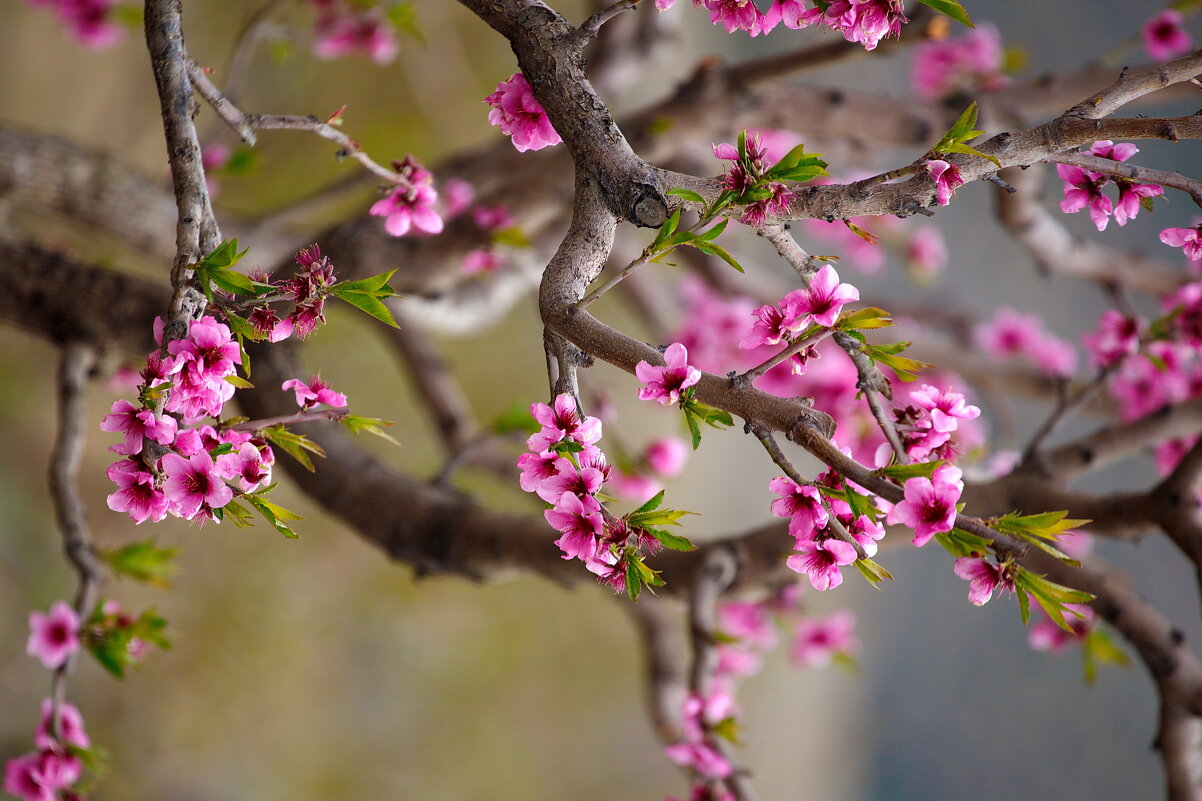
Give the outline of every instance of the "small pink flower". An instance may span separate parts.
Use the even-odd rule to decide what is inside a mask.
[[[1013,581],[1005,573],[1000,566],[987,560],[969,557],[961,557],[956,560],[954,567],[955,575],[970,582],[968,599],[973,605],[982,606],[991,599],[994,590],[999,589],[1014,591]]]
[[[461,270],[464,275],[477,275],[498,272],[507,262],[503,255],[493,250],[485,248],[472,249],[465,255],[461,264]]]
[[[5,765],[4,791],[24,801],[60,801],[59,791],[64,791],[79,780],[82,764],[78,757],[63,754],[54,749],[45,749],[32,753],[9,760]],[[68,796],[79,798],[71,792],[60,797],[66,801]]]
[[[935,183],[937,203],[943,206],[949,205],[952,196],[957,188],[962,186],[964,182],[961,176],[959,167],[943,160],[934,159],[926,162],[927,171],[932,177]]]
[[[468,210],[475,198],[475,189],[469,182],[459,178],[450,178],[442,184],[443,215],[449,219],[454,218]]]
[[[536,150],[561,143],[562,139],[552,125],[541,103],[535,98],[532,88],[524,75],[519,72],[499,84],[495,92],[483,100],[493,108],[488,115],[489,122],[511,137],[514,147],[519,151]]]
[[[201,515],[211,515],[211,510],[225,506],[233,497],[233,491],[220,477],[212,457],[205,451],[186,459],[178,454],[170,453],[162,457],[161,466],[166,477],[163,483],[163,491],[171,505],[172,512],[185,519],[193,519]]]
[[[636,376],[645,386],[639,390],[638,397],[643,400],[653,400],[663,405],[671,405],[680,402],[682,391],[698,383],[701,377],[701,372],[688,364],[688,355],[686,347],[678,342],[667,347],[664,353],[665,366],[661,367],[653,366],[645,361],[640,361],[636,366]]]
[[[795,665],[805,668],[822,668],[828,665],[835,655],[853,655],[858,649],[859,645],[854,633],[855,623],[855,615],[849,610],[843,610],[834,614],[827,618],[803,618],[797,628],[791,652],[791,658]]]
[[[680,474],[688,458],[689,449],[684,441],[676,437],[662,437],[654,440],[648,444],[644,453],[644,458],[651,471],[664,478],[673,478]]]
[[[528,453],[520,455],[517,461],[517,465],[521,472],[519,483],[523,491],[530,492],[535,492],[544,481],[557,473],[556,463],[560,457],[555,452],[546,452],[544,453]]]
[[[61,736],[61,743],[79,748],[86,749],[90,747],[90,739],[85,730],[82,716],[77,707],[65,702],[59,706],[59,732]],[[52,699],[47,698],[42,700],[40,721],[35,731],[35,745],[40,749],[53,749],[59,742],[51,734],[52,726],[53,704]]]
[[[165,495],[155,487],[154,477],[140,460],[127,458],[115,462],[107,469],[106,476],[119,488],[107,497],[107,505],[112,511],[128,513],[137,525],[148,519],[157,522],[163,519],[167,514],[169,503]]]
[[[250,442],[245,442],[236,451],[218,456],[216,462],[218,476],[224,479],[237,479],[242,491],[248,493],[270,483],[271,475],[271,465],[264,458],[258,447]]]
[[[957,429],[959,420],[970,420],[979,418],[981,411],[978,407],[967,404],[965,396],[961,393],[945,390],[929,385],[923,385],[920,389],[911,392],[910,399],[916,406],[927,411],[930,416],[931,427],[936,431],[949,434]]]
[[[399,184],[385,196],[372,205],[368,213],[372,215],[385,217],[385,228],[390,235],[398,237],[405,236],[413,228],[429,234],[439,234],[443,229],[443,222],[436,209],[438,194],[432,184],[432,175],[411,155],[407,155],[403,161],[393,163],[399,178]]]
[[[59,601],[53,604],[48,615],[37,612],[30,613],[29,620],[30,633],[26,650],[29,655],[39,659],[46,668],[52,670],[61,666],[80,646],[79,632],[80,624],[78,616],[72,607],[64,601]]]
[[[880,40],[888,36],[899,37],[901,25],[909,20],[904,16],[901,0],[830,0],[825,10],[817,7],[805,11],[802,15],[803,25],[821,23],[841,33],[847,41],[860,43],[867,50],[875,50]]]
[[[579,469],[568,458],[560,458],[555,463],[556,472],[542,481],[536,491],[540,498],[549,504],[557,504],[565,493],[572,493],[582,498],[593,495],[599,491],[606,477],[602,470],[592,466],[583,466]]]
[[[1100,317],[1098,330],[1085,336],[1083,342],[1092,362],[1100,367],[1107,368],[1116,365],[1125,358],[1138,352],[1139,348],[1139,338],[1144,326],[1141,320],[1127,316],[1115,309],[1107,309]]]
[[[323,404],[336,408],[347,407],[347,398],[345,394],[334,391],[327,383],[321,380],[319,375],[314,375],[307,384],[299,379],[291,379],[283,382],[281,389],[286,391],[290,389],[294,391],[297,405],[303,409],[307,409],[319,404]]]
[[[639,504],[643,503],[655,496],[663,487],[662,483],[651,476],[639,473],[628,473],[619,469],[613,471],[608,486],[610,493],[619,499]]]
[[[554,543],[562,549],[564,559],[578,558],[585,560],[592,558],[596,555],[598,547],[598,538],[602,533],[604,526],[599,503],[591,495],[582,498],[571,492],[565,492],[553,509],[545,510],[544,515],[550,525],[563,535]]]
[[[811,280],[810,287],[803,292],[799,308],[802,313],[809,315],[814,324],[829,327],[834,326],[844,305],[860,300],[858,289],[852,285],[840,283],[838,274],[832,265],[826,263]]]
[[[806,574],[814,590],[823,591],[837,587],[843,582],[840,567],[854,563],[857,558],[856,550],[851,544],[837,539],[828,539],[823,541],[799,540],[796,544],[798,553],[788,557],[786,561],[787,566],[796,572]]]
[[[1088,206],[1090,216],[1098,231],[1105,231],[1113,209],[1112,202],[1101,190],[1109,180],[1106,176],[1071,165],[1057,164],[1057,173],[1064,182],[1065,196],[1060,205],[1063,213],[1077,213]]]
[[[782,182],[770,182],[764,188],[773,193],[769,198],[752,202],[746,208],[740,222],[755,227],[763,227],[769,215],[782,215],[788,211],[789,200],[793,197],[793,193]]]
[[[1202,242],[1199,235],[1199,225],[1191,228],[1170,228],[1164,229],[1159,233],[1159,238],[1162,243],[1175,247],[1181,247],[1186,258],[1193,262],[1202,261]]]
[[[581,417],[578,412],[575,399],[569,393],[562,393],[554,399],[553,405],[538,403],[531,404],[531,414],[541,427],[541,431],[533,435],[527,441],[528,448],[533,452],[541,453],[556,444],[568,439],[583,445],[589,445],[598,441],[602,434],[602,424],[597,417]]]
[[[98,50],[105,49],[118,43],[125,37],[125,29],[111,16],[112,8],[115,4],[115,0],[29,0],[33,6],[43,5],[53,7],[56,12],[60,22],[79,43],[88,48]]]
[[[940,230],[932,226],[923,226],[913,232],[906,244],[906,268],[910,275],[919,282],[928,282],[945,269],[948,261],[948,253],[945,241]]]
[[[333,0],[316,0],[321,10],[315,24],[313,52],[316,57],[322,59],[332,59],[355,53],[360,53],[369,57],[377,64],[387,64],[395,58],[399,49],[395,28],[384,17],[380,9],[367,8],[360,10],[354,6]]]
[[[755,37],[760,31],[761,13],[752,0],[695,0],[695,4],[704,6],[710,13],[710,19],[713,24],[723,26],[729,34],[737,30],[745,30]]]
[[[770,480],[769,489],[781,497],[772,501],[771,509],[774,516],[790,518],[789,533],[799,540],[812,539],[815,533],[826,527],[829,515],[817,488],[809,485],[801,486],[788,477],[782,476]]]
[[[805,10],[805,0],[773,0],[771,7],[765,12],[760,22],[761,29],[765,33],[771,32],[778,24],[784,24],[788,29],[796,30],[806,26],[802,19]],[[779,157],[772,160],[779,160]]]
[[[750,350],[765,345],[776,345],[795,336],[807,325],[808,315],[803,310],[804,290],[796,290],[784,296],[777,306],[765,305],[757,308],[753,313],[757,320],[740,342],[740,348]]]
[[[177,430],[177,421],[169,415],[163,415],[157,418],[151,410],[141,408],[126,400],[118,400],[111,406],[110,414],[105,416],[100,425],[102,431],[125,434],[123,443],[110,446],[110,451],[122,455],[133,455],[142,452],[144,438],[149,438],[163,445],[169,445],[174,441]]]
[[[1189,51],[1192,45],[1191,37],[1184,29],[1184,19],[1181,13],[1172,9],[1165,9],[1149,20],[1141,30],[1145,48],[1150,58],[1156,61],[1166,61]]]
[[[940,99],[956,92],[981,88],[989,90],[1000,88],[1007,81],[1002,72],[1004,52],[1000,35],[995,27],[986,23],[979,25],[963,37],[924,42],[917,49],[911,71],[911,84],[917,96],[928,101]]]
[[[730,601],[719,604],[717,608],[717,618],[720,631],[730,637],[738,638],[739,644],[761,650],[768,650],[774,646],[777,638],[775,629],[767,609],[763,604],[758,603]]]
[[[956,506],[963,488],[960,468],[945,464],[935,470],[931,478],[915,477],[906,480],[904,487],[904,500],[896,504],[890,518],[890,522],[897,522],[915,530],[914,545],[922,547],[936,534],[952,531],[956,515]]]

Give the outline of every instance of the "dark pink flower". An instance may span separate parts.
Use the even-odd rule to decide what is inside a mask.
[[[860,300],[858,289],[852,285],[840,283],[838,274],[832,265],[826,263],[811,280],[809,288],[802,291],[801,301],[799,305],[799,310],[810,317],[812,323],[827,327],[834,326],[844,305]]]
[[[874,50],[881,39],[887,36],[900,36],[900,26],[909,20],[904,16],[901,0],[830,0],[825,11],[817,7],[804,11],[801,22],[805,25],[820,23],[842,33],[846,40],[862,44],[866,50]]]
[[[948,205],[952,196],[957,188],[963,185],[964,181],[961,176],[959,167],[944,160],[933,159],[926,162],[927,171],[932,177],[935,183],[937,203],[944,206]]]
[[[64,601],[57,601],[48,614],[36,612],[30,613],[29,620],[30,633],[26,650],[29,655],[38,658],[46,668],[53,670],[62,665],[80,646],[79,632],[80,622],[75,610]]]
[[[980,606],[988,602],[996,588],[1013,592],[1014,588],[1013,581],[999,565],[984,559],[968,557],[962,557],[955,560],[954,571],[957,576],[971,583],[967,599],[975,605]]]
[[[724,778],[732,774],[732,766],[721,754],[712,747],[703,742],[679,743],[666,746],[664,750],[667,757],[676,764],[693,768],[700,776],[708,778]]]
[[[739,644],[761,650],[768,650],[776,644],[776,632],[771,618],[766,607],[760,603],[730,601],[721,603],[717,606],[717,618],[720,631],[730,637],[738,638]]]
[[[115,462],[107,469],[106,476],[119,488],[107,497],[107,505],[112,511],[128,513],[137,525],[149,519],[157,523],[166,516],[169,504],[166,496],[155,487],[154,476],[139,459],[126,459]]]
[[[475,198],[475,190],[471,183],[460,178],[449,178],[442,185],[443,215],[450,220],[468,210]]]
[[[1189,51],[1192,46],[1192,39],[1184,29],[1184,18],[1181,13],[1173,9],[1167,9],[1162,11],[1148,21],[1141,30],[1145,48],[1150,58],[1156,61],[1166,61]]]
[[[216,460],[217,475],[224,479],[238,479],[241,490],[246,493],[252,492],[261,486],[269,484],[271,477],[271,466],[264,458],[258,447],[249,441],[241,445],[236,451],[218,456]]]
[[[436,209],[438,194],[432,184],[432,175],[411,155],[407,155],[403,161],[394,163],[398,176],[398,185],[385,196],[372,205],[368,213],[372,215],[385,217],[385,228],[389,234],[399,237],[406,235],[413,228],[429,234],[439,234],[443,229],[443,222]]]
[[[697,383],[701,377],[701,372],[688,364],[688,355],[686,347],[679,343],[672,343],[664,352],[664,367],[653,366],[645,361],[640,361],[636,366],[636,377],[645,385],[639,390],[638,397],[643,400],[653,400],[663,405],[671,405],[679,402],[683,391]]]
[[[750,350],[765,345],[777,345],[799,333],[808,323],[808,315],[803,310],[804,290],[795,290],[782,298],[778,306],[766,305],[757,308],[752,314],[757,318],[751,329],[740,341],[740,348]]]
[[[166,477],[163,483],[163,491],[171,505],[172,513],[187,520],[203,515],[211,516],[211,510],[222,507],[233,499],[233,491],[221,478],[211,456],[204,451],[186,459],[178,454],[170,453],[163,456],[161,466]]]
[[[793,197],[793,193],[782,182],[769,182],[764,188],[773,193],[769,198],[752,202],[746,208],[739,222],[756,227],[764,226],[768,215],[781,215],[788,211],[789,200]]]
[[[799,540],[796,544],[796,548],[799,553],[789,556],[786,561],[787,566],[796,572],[806,574],[814,590],[823,591],[837,587],[843,582],[840,567],[854,563],[857,558],[856,550],[851,544],[839,539],[829,539],[821,541]]]
[[[520,455],[517,461],[517,465],[521,472],[519,483],[523,491],[530,492],[535,492],[544,480],[556,474],[556,462],[560,457],[554,452],[548,451],[541,453],[528,453]]]
[[[705,7],[710,13],[710,19],[713,24],[723,26],[729,34],[737,30],[745,30],[755,37],[760,31],[761,13],[756,6],[753,0],[699,0],[699,4]]]
[[[1064,180],[1064,188],[1065,196],[1060,205],[1061,209],[1064,213],[1077,213],[1088,205],[1090,217],[1099,232],[1105,230],[1113,210],[1112,202],[1101,190],[1109,180],[1106,176],[1071,165],[1057,164],[1057,172],[1060,178]]]
[[[54,749],[44,749],[38,752],[28,754],[9,760],[5,768],[4,791],[24,801],[60,801],[60,793],[79,780],[82,765],[78,757],[64,754]]]
[[[169,445],[174,441],[177,430],[177,422],[173,417],[166,415],[156,418],[152,410],[141,408],[126,400],[117,400],[111,407],[110,412],[101,422],[100,429],[107,432],[122,433],[124,437],[124,442],[110,446],[110,451],[123,455],[132,455],[141,453],[144,439],[149,438],[163,445]]]
[[[31,0],[31,5],[52,7],[56,12],[60,22],[80,44],[91,49],[100,50],[115,45],[123,39],[125,34],[124,28],[112,17],[112,8],[115,4],[115,0]]]
[[[85,730],[82,716],[77,707],[63,701],[59,708],[59,732],[62,744],[85,749],[90,748],[90,739]],[[51,734],[52,727],[53,701],[49,698],[42,700],[40,721],[35,731],[35,745],[41,750],[53,749],[60,741]]]
[[[323,404],[336,408],[347,407],[347,398],[345,394],[334,391],[327,383],[321,380],[319,375],[314,375],[308,383],[298,379],[291,379],[284,382],[281,388],[286,391],[290,389],[294,391],[297,405],[303,409],[307,409],[318,404]]]
[[[921,283],[928,282],[945,269],[948,259],[948,253],[945,241],[940,230],[932,226],[923,226],[914,231],[906,243],[906,268],[911,277]]]
[[[1107,309],[1101,316],[1097,331],[1085,336],[1083,342],[1092,362],[1100,367],[1106,368],[1114,366],[1125,358],[1138,352],[1140,335],[1144,327],[1143,321],[1137,318],[1130,317],[1114,309]]]
[[[946,464],[937,468],[931,478],[913,477],[904,482],[904,500],[895,505],[889,522],[897,522],[915,530],[914,545],[922,547],[936,534],[950,532],[956,517],[956,505],[963,490],[962,474],[959,468]]]
[[[565,493],[572,493],[582,498],[593,495],[599,491],[605,479],[605,473],[599,468],[592,466],[583,466],[579,469],[568,458],[559,458],[555,463],[555,473],[543,480],[536,491],[539,497],[549,504],[557,504]]]
[[[760,21],[760,27],[763,33],[771,32],[778,24],[784,24],[788,29],[796,30],[806,26],[802,18],[806,9],[804,0],[773,0],[772,4],[762,17]]]
[[[488,117],[490,124],[498,126],[503,133],[510,136],[517,151],[537,150],[561,143],[562,139],[552,125],[543,107],[534,95],[532,88],[523,73],[519,72],[498,84],[496,91],[483,100],[492,107]]]
[[[598,538],[602,533],[604,525],[599,502],[590,495],[582,498],[571,492],[565,492],[553,509],[545,510],[544,515],[549,524],[563,535],[555,543],[563,550],[564,559],[578,558],[586,560],[595,556],[598,548]]]
[[[1186,258],[1193,262],[1202,261],[1202,241],[1199,236],[1199,225],[1189,228],[1170,228],[1164,229],[1159,233],[1159,238],[1162,243],[1175,247],[1181,247]]]
[[[496,272],[506,264],[506,260],[503,255],[491,249],[484,248],[472,249],[465,255],[461,264],[461,270],[464,275],[476,275]]]
[[[854,613],[849,610],[842,610],[826,618],[803,618],[797,628],[790,655],[794,664],[804,668],[821,668],[827,666],[836,655],[851,656],[859,649],[859,643],[854,633],[855,623]]]

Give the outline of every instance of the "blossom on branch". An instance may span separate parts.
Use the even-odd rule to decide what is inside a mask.
[[[951,532],[957,515],[956,505],[963,490],[962,473],[960,469],[945,463],[935,470],[931,478],[919,476],[906,480],[904,486],[904,499],[895,505],[890,516],[890,523],[899,523],[913,529],[915,533],[913,544],[920,547],[926,544],[935,534]]]
[[[523,73],[519,72],[499,84],[495,92],[483,100],[493,108],[488,115],[489,122],[511,137],[514,146],[518,151],[537,150],[561,143],[562,139],[552,125],[543,107],[534,95],[532,88]]]
[[[832,538],[820,541],[802,540],[797,541],[797,553],[788,557],[785,562],[790,569],[808,576],[811,585],[815,590],[823,591],[837,587],[843,582],[840,567],[853,564],[857,558],[855,547],[849,543],[839,539]]]
[[[672,343],[664,352],[665,366],[653,366],[644,360],[636,364],[636,376],[645,386],[639,390],[638,397],[643,400],[653,400],[663,405],[672,405],[680,402],[683,391],[697,383],[701,377],[701,371],[689,364],[687,349],[681,343]]]
[[[389,234],[398,237],[404,236],[413,228],[429,234],[439,234],[443,229],[443,222],[436,209],[438,194],[432,184],[432,175],[411,155],[407,155],[404,160],[393,164],[398,174],[398,185],[383,198],[375,202],[369,210],[371,215],[385,217],[385,228]]]
[[[1166,61],[1188,52],[1192,46],[1191,36],[1184,29],[1184,17],[1179,11],[1170,8],[1162,11],[1149,20],[1140,30],[1148,57],[1156,61]]]
[[[334,408],[339,408],[347,406],[347,395],[334,391],[327,383],[321,380],[319,375],[314,375],[308,383],[298,379],[291,379],[282,383],[282,390],[293,390],[297,404],[303,411],[319,404],[324,404]]]
[[[937,203],[944,206],[949,205],[952,196],[957,188],[962,186],[964,182],[961,176],[959,167],[944,160],[933,159],[926,162],[927,171],[932,177],[935,183]]]
[[[74,609],[64,601],[54,602],[48,614],[33,611],[29,616],[30,635],[27,642],[26,653],[39,659],[46,668],[53,670],[65,663],[68,659],[80,646],[79,630],[80,620]]]
[[[1002,567],[985,559],[969,557],[961,557],[956,560],[954,567],[955,575],[971,583],[967,599],[974,605],[981,606],[990,600],[994,591],[1000,589],[1014,592],[1014,583]]]
[[[801,620],[796,630],[790,654],[791,661],[796,665],[803,668],[824,668],[837,656],[850,657],[859,650],[859,643],[854,633],[855,623],[855,614],[849,610],[842,610],[826,618],[805,617]]]

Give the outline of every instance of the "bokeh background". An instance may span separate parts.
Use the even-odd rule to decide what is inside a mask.
[[[417,580],[283,484],[280,502],[305,516],[300,541],[284,541],[264,527],[134,525],[105,508],[108,436],[95,432],[82,479],[96,540],[107,547],[150,535],[182,550],[181,571],[171,592],[114,582],[106,591],[131,609],[154,605],[168,618],[175,645],[119,684],[86,662],[69,689],[95,740],[111,751],[111,772],[92,795],[99,799],[546,799],[658,798],[687,792],[677,772],[663,757],[642,709],[641,659],[625,604],[588,583],[571,591],[528,576],[482,587],[446,577]],[[1159,795],[1152,690],[1139,669],[1108,669],[1087,689],[1074,651],[1052,656],[1029,651],[1014,604],[1005,599],[976,610],[942,552],[899,548],[881,557],[897,579],[879,593],[852,575],[839,591],[808,599],[818,615],[849,605],[857,613],[863,646],[857,671],[801,672],[778,653],[742,688],[747,763],[765,799],[1137,799]],[[260,49],[242,103],[252,110],[323,115],[347,103],[347,130],[382,160],[413,152],[426,162],[495,138],[480,99],[515,69],[506,44],[449,0],[416,1],[425,43],[405,38],[397,61],[381,68],[363,60],[316,61],[309,52],[312,12],[300,2],[279,14],[297,33]],[[25,752],[49,675],[24,653],[27,614],[73,592],[74,578],[62,559],[44,478],[52,435],[54,348],[13,329],[0,328],[0,756]],[[153,79],[136,31],[117,47],[99,53],[80,49],[57,26],[52,15],[18,0],[0,0],[0,119],[114,152],[167,180]],[[936,219],[948,238],[952,266],[926,297],[951,309],[985,316],[1002,302],[1042,313],[1057,334],[1073,338],[1092,327],[1106,300],[1095,288],[1041,275],[991,220],[989,188],[968,186]],[[402,448],[377,451],[406,470],[436,471],[442,452],[403,374],[366,318],[336,308],[304,357],[366,414],[395,420]],[[1138,60],[1129,38],[1159,4],[1112,0],[970,0],[969,12],[1000,27],[1007,44],[1027,52],[1029,75],[1103,58]],[[755,443],[733,432],[713,435],[670,490],[673,505],[702,513],[687,533],[701,541],[767,521],[771,466]],[[526,298],[495,328],[435,340],[460,373],[480,419],[545,393],[540,333],[533,301]],[[218,210],[263,214],[354,172],[315,137],[266,132],[250,172],[222,179]],[[715,52],[731,59],[819,38],[783,29],[762,41],[721,35],[682,0],[680,44],[619,108],[668,92],[699,58]],[[1192,573],[1160,537],[1102,550],[1195,640],[1199,630]],[[4,220],[115,268],[164,277],[167,267],[0,195]],[[185,28],[191,53],[204,64],[223,65],[251,3],[210,1],[185,4]],[[678,416],[637,404],[633,380],[599,366],[618,408],[622,435],[631,445],[680,430]],[[805,76],[823,84],[904,93],[910,56],[902,52]],[[1152,251],[1159,228],[1189,223],[1188,200],[1176,197],[1105,240]],[[514,486],[469,471],[459,483],[499,507],[538,511]],[[1145,146],[1147,164],[1198,174],[1198,147],[1188,144]],[[892,257],[888,272],[870,279],[874,293],[917,298]],[[1143,464],[1098,477],[1098,491],[1152,478]],[[97,383],[89,396],[97,423],[116,395]],[[199,123],[207,141],[233,142],[205,110]],[[748,280],[786,276],[752,254]],[[1018,418],[1032,428],[1041,407],[1020,404]],[[637,322],[612,305],[602,312],[637,329]],[[584,3],[564,3],[564,12],[581,19]],[[881,154],[890,167],[917,154]]]

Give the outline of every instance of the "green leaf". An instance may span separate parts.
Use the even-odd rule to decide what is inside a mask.
[[[498,245],[507,247],[520,249],[529,248],[533,246],[532,242],[526,234],[518,227],[514,226],[498,230],[493,232],[490,237],[492,242]]]
[[[424,45],[426,40],[418,22],[417,13],[412,0],[403,0],[387,9],[387,19],[399,30]]]
[[[945,463],[940,460],[913,464],[895,464],[873,471],[878,475],[904,481],[911,478],[920,477],[930,478],[935,470]]]
[[[224,519],[228,519],[234,526],[241,528],[253,526],[253,514],[235,500],[231,500],[223,507],[219,511],[224,512]]]
[[[699,241],[710,242],[714,240],[724,232],[728,224],[728,220],[724,219],[696,237]]]
[[[1029,622],[1030,615],[1029,602],[1029,598],[1025,590],[1020,586],[1016,584],[1015,589],[1015,593],[1019,604],[1021,621],[1026,626]]]
[[[197,272],[198,278],[210,281],[225,293],[240,295],[254,296],[258,293],[253,282],[248,277],[239,273],[229,270],[210,267],[198,267]]]
[[[223,377],[226,382],[238,388],[254,389],[254,385],[246,379],[236,375],[232,375]]]
[[[879,244],[879,237],[871,232],[845,219],[844,224],[849,230],[863,240],[874,245]]]
[[[625,577],[625,583],[628,596],[632,602],[637,601],[642,589],[642,583],[633,559],[627,562]]]
[[[661,505],[665,496],[665,491],[661,489],[658,493],[630,514],[637,515],[653,511]]]
[[[271,525],[286,538],[295,539],[299,537],[284,521],[289,520],[298,520],[303,518],[269,501],[257,494],[243,496],[264,518]]]
[[[896,355],[909,346],[909,341],[884,345],[865,345],[862,351],[875,362],[889,366],[901,381],[910,382],[917,378],[916,371],[933,367],[935,366],[925,362]]]
[[[237,238],[225,240],[210,253],[202,257],[196,267],[202,267],[215,268],[219,270],[227,269],[237,263],[245,254],[245,250],[241,253],[237,252],[238,242]]]
[[[835,327],[841,330],[864,330],[893,326],[893,321],[888,312],[878,307],[869,307],[849,312],[845,312]]]
[[[244,144],[237,147],[232,153],[228,162],[216,172],[222,175],[233,176],[240,176],[249,174],[258,166],[259,154],[252,148]]]
[[[695,415],[687,405],[684,410],[686,421],[690,431],[693,450],[698,450],[701,440],[701,434],[697,419]]]
[[[668,195],[678,197],[684,200],[704,205],[705,201],[701,195],[692,190],[677,187],[670,189],[665,193]]]
[[[709,729],[712,734],[736,745],[740,744],[739,737],[740,727],[737,721],[734,717],[727,717],[715,724],[710,724]]]
[[[968,14],[958,0],[919,0],[917,1],[970,27],[976,28]]]
[[[158,548],[151,538],[115,549],[100,549],[97,555],[118,575],[164,588],[170,587],[168,579],[178,571],[175,559],[179,552],[179,548]]]
[[[954,528],[951,532],[937,534],[936,539],[949,554],[956,557],[981,557],[987,553],[991,544],[989,540],[959,528]]]
[[[856,559],[855,565],[857,569],[872,586],[877,589],[881,589],[880,584],[886,580],[893,580],[893,576],[880,564],[869,558]]]
[[[350,282],[343,282],[332,285],[329,289],[336,294],[340,292],[362,292],[382,297],[387,297],[394,294],[387,283],[395,273],[396,269],[366,278]]]
[[[357,308],[378,320],[394,328],[399,328],[389,309],[382,302],[372,295],[353,292],[341,292],[332,289],[332,294],[347,303]]]
[[[1000,160],[993,156],[984,153],[968,145],[961,143],[951,143],[946,146],[943,152],[950,152],[966,154],[976,156],[990,161],[1000,168],[1002,167]]]
[[[392,421],[387,421],[381,419],[347,414],[339,420],[348,430],[357,435],[362,432],[366,432],[400,446],[399,441],[383,430],[383,427],[395,425]]]
[[[306,437],[292,432],[281,424],[266,428],[261,433],[273,444],[279,447],[303,465],[309,472],[315,472],[314,467],[308,453],[313,453],[320,456],[325,456],[324,449]]]
[[[632,526],[642,528],[667,525],[680,525],[679,520],[683,517],[689,515],[695,515],[696,513],[682,510],[664,509],[631,513],[628,517],[628,523]]]
[[[647,532],[662,544],[665,548],[678,551],[689,551],[696,550],[696,546],[689,540],[682,536],[676,535],[662,529],[648,528],[644,528]]]
[[[741,161],[746,161],[747,157],[746,143],[747,133],[746,128],[739,133],[737,140],[737,150]]]

